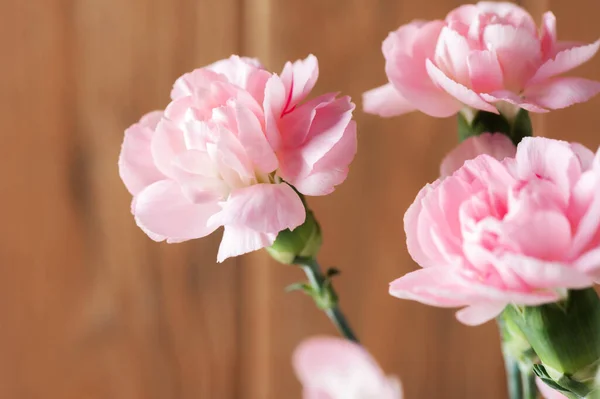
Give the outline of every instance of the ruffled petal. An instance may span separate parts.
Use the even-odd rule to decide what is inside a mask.
[[[225,75],[228,81],[250,93],[258,103],[263,104],[265,88],[267,80],[271,77],[271,73],[265,70],[261,63],[257,59],[233,55],[228,59],[218,61],[206,67],[206,69]]]
[[[473,51],[468,55],[467,62],[468,69],[471,86],[475,92],[482,93],[487,93],[499,90],[503,88],[503,73],[495,53],[491,51],[487,51]]]
[[[151,151],[151,142],[157,125],[163,114],[163,111],[156,111],[148,114],[141,118],[140,122],[133,125],[126,130],[118,164],[120,177],[131,194],[135,195],[147,186],[157,181],[164,179],[164,175],[159,171],[154,162]]]
[[[225,226],[217,257],[217,262],[222,262],[229,257],[233,257],[258,250],[272,245],[276,238],[276,234],[258,232],[250,228],[243,226],[233,226]]]
[[[343,182],[347,177],[349,170],[349,166],[355,156],[357,149],[357,129],[355,121],[350,121],[341,138],[330,151],[325,154],[313,167],[310,173],[304,177],[300,176],[289,182],[302,194],[314,196],[329,194],[334,191],[335,187]]]
[[[187,198],[178,183],[170,180],[161,180],[147,187],[136,196],[132,205],[132,212],[139,227],[156,241],[179,242],[206,236],[215,230],[216,226],[209,226],[207,222],[210,217],[220,211],[217,201],[212,202],[194,203]]]
[[[285,229],[293,230],[305,221],[305,208],[299,196],[288,184],[258,184],[238,189],[232,192],[228,200],[221,203],[222,210],[209,219],[208,224],[215,227],[222,226],[236,226],[245,227],[258,232],[276,234]]]
[[[485,101],[476,93],[463,85],[454,81],[448,77],[435,65],[430,60],[426,60],[426,65],[427,71],[431,79],[450,95],[464,104],[474,108],[498,114],[498,110],[496,108]]]
[[[524,88],[526,83],[532,78],[541,62],[542,58],[540,43],[535,32],[531,32],[527,29],[521,27],[517,28],[510,25],[505,25],[493,24],[486,27],[484,31],[483,38],[485,44],[488,50],[495,52],[503,71],[504,81],[505,87],[517,92]]]
[[[312,54],[305,59],[296,61],[293,63],[287,62],[281,74],[281,79],[285,87],[287,95],[285,104],[283,111],[291,109],[305,98],[313,88],[318,78],[319,72],[318,59]]]
[[[386,73],[391,83],[401,95],[409,103],[422,112],[435,117],[446,117],[454,115],[462,108],[462,104],[450,95],[436,86],[428,75],[425,65],[426,59],[433,59],[438,37],[444,25],[444,21],[432,21],[426,23],[416,22],[400,27],[397,31],[390,34],[383,44],[383,51],[386,58]]]
[[[480,302],[482,303],[475,304],[462,309],[456,313],[456,318],[462,323],[469,326],[475,326],[480,325],[495,318],[503,311],[507,304],[504,302]]]
[[[573,77],[560,77],[548,80],[543,83],[536,85],[527,87],[524,93],[524,97],[529,101],[542,107],[552,109],[560,109],[568,107],[574,104],[587,101],[598,94],[600,91],[600,82],[598,82],[586,79]]]
[[[240,104],[236,104],[235,109],[236,118],[237,122],[238,138],[248,156],[256,167],[263,173],[270,173],[278,168],[278,160],[273,150],[270,146],[263,131],[260,121],[252,111]]]
[[[363,94],[363,111],[370,114],[374,114],[383,117],[389,117],[396,116],[411,112],[416,110],[415,106],[400,94],[394,87],[394,86],[389,83],[379,87],[368,91]]]
[[[539,68],[535,74],[527,84],[528,86],[543,82],[548,79],[555,76],[569,71],[577,67],[590,60],[597,52],[600,47],[600,40],[599,40],[591,44],[579,46],[567,49],[560,52],[553,58],[548,60]]]
[[[541,40],[541,46],[544,59],[550,58],[554,55],[557,39],[556,17],[552,12],[548,11],[542,15]]]
[[[449,266],[440,266],[438,267],[429,267],[411,272],[398,279],[390,283],[389,291],[390,295],[402,299],[414,300],[430,306],[445,307],[457,307],[469,305],[472,296],[468,291],[469,289],[459,277],[461,268]]]

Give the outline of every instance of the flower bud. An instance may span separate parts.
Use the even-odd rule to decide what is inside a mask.
[[[304,223],[292,231],[287,229],[280,232],[272,246],[266,248],[270,255],[279,262],[286,264],[293,264],[296,258],[315,258],[322,244],[322,238],[320,226],[314,217],[313,212],[307,209],[306,214],[306,219]]]
[[[547,382],[552,380],[567,391],[580,395],[586,392],[591,392],[594,388],[594,378],[600,363],[600,300],[593,288],[582,290],[572,290],[564,301],[540,306],[528,306],[522,307],[508,306],[503,314],[504,318],[513,322],[517,325],[529,342],[541,362],[541,367],[536,367],[536,373]]]

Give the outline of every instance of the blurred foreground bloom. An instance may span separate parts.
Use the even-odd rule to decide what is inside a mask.
[[[445,20],[425,21],[414,21],[391,33],[382,45],[386,63],[385,69],[390,83],[364,94],[364,111],[386,117],[398,115],[417,110],[436,117],[447,117],[455,114],[465,106],[498,114],[496,106],[499,102],[509,103],[533,112],[544,112],[565,107],[588,100],[600,91],[600,83],[576,77],[558,77],[591,59],[599,49],[600,41],[591,44],[557,41],[556,20],[551,11],[544,14],[539,33],[533,18],[523,9],[509,2],[482,2],[459,7],[448,14]]]
[[[365,349],[357,344],[340,338],[322,337],[315,337],[307,340],[300,344],[293,355],[293,363],[296,373],[304,388],[304,399],[402,399],[402,394],[400,383],[396,378],[386,376],[377,363]]]
[[[593,286],[594,280],[600,279],[600,150],[596,155],[581,145],[538,137],[524,139],[518,146],[515,158],[507,158],[501,161],[485,154],[467,162],[451,175],[423,188],[404,216],[408,250],[412,257],[422,268],[390,283],[390,294],[400,298],[416,300],[429,305],[445,307],[467,307],[457,313],[458,319],[465,324],[476,325],[496,317],[508,304],[523,305],[537,305],[555,302],[566,298],[568,289],[579,289]]]
[[[544,399],[568,399],[567,397],[563,395],[559,392],[551,388],[540,380],[538,377],[536,380],[536,384],[540,392]]]
[[[217,261],[272,245],[280,231],[291,230],[305,223],[306,211],[299,193],[309,195],[326,195],[346,179],[349,166],[356,152],[356,126],[351,116],[354,106],[349,97],[336,98],[336,94],[326,94],[309,101],[304,101],[316,83],[318,75],[317,59],[312,55],[304,60],[286,64],[281,75],[268,72],[256,60],[234,56],[184,75],[175,82],[171,95],[171,102],[164,111],[148,114],[126,131],[119,162],[120,175],[133,197],[132,212],[138,225],[153,239],[158,241],[177,242],[203,237],[224,225],[224,232]]]

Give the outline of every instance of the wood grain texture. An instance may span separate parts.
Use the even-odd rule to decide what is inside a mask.
[[[196,398],[237,397],[239,317],[238,275],[235,261],[214,265],[218,236],[176,246],[152,243],[135,225],[128,210],[131,198],[118,177],[117,160],[124,128],[152,109],[165,107],[173,80],[182,73],[237,51],[240,38],[238,4],[236,0],[202,1],[185,0],[169,1],[134,0],[26,1],[2,2],[3,49],[8,49],[2,64],[2,111],[4,143],[2,150],[3,211],[1,285],[0,398]]]
[[[224,398],[241,399],[300,398],[300,388],[289,365],[292,351],[303,338],[316,334],[336,334],[326,318],[301,293],[284,294],[283,287],[304,277],[298,269],[274,263],[262,252],[215,264],[219,235],[183,244],[172,245],[152,243],[135,225],[129,211],[130,196],[120,182],[116,164],[124,129],[146,112],[165,106],[172,81],[182,73],[235,53],[260,57],[271,70],[280,70],[284,62],[313,53],[319,57],[321,75],[315,94],[336,90],[352,96],[358,106],[359,152],[348,179],[333,195],[309,200],[322,225],[326,241],[320,259],[324,266],[337,266],[343,273],[336,280],[342,306],[364,343],[380,361],[385,370],[402,377],[407,398],[506,398],[503,371],[494,323],[477,328],[464,327],[455,320],[452,312],[392,298],[387,293],[387,283],[416,267],[406,252],[401,216],[423,184],[436,178],[440,159],[455,143],[454,119],[436,119],[418,114],[384,120],[360,113],[360,97],[364,91],[385,82],[380,44],[388,32],[415,18],[438,18],[461,3],[457,0],[404,1],[394,0],[0,0],[0,46],[3,50],[0,78],[1,161],[0,298],[0,399],[103,399]],[[600,99],[534,119],[537,134],[578,141],[597,148]],[[594,19],[600,9],[597,1],[530,0],[521,2],[536,16],[551,8],[558,17],[560,38],[593,41],[600,35]],[[600,80],[600,62],[597,58],[576,73]]]

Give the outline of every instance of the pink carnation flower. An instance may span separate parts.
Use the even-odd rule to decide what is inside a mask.
[[[297,192],[309,195],[326,195],[346,179],[349,166],[356,152],[356,124],[351,120],[354,107],[349,97],[336,98],[336,94],[327,94],[303,103],[319,77],[317,59],[311,55],[305,60],[286,64],[280,76],[268,72],[255,60],[233,56],[226,59],[184,75],[175,82],[171,95],[172,101],[163,112],[151,113],[127,129],[119,161],[120,174],[129,191],[133,194],[132,212],[138,225],[153,239],[159,241],[178,242],[206,236],[221,226],[225,227],[218,257],[218,261],[271,245],[280,231],[295,228],[305,221],[305,209]]]
[[[558,301],[565,297],[567,290],[590,287],[600,279],[600,150],[596,155],[581,145],[538,137],[526,138],[518,145],[516,156],[499,161],[489,155],[481,155],[467,162],[451,175],[423,188],[404,216],[404,222],[409,254],[423,268],[391,282],[390,293],[396,297],[416,300],[429,305],[444,307],[467,307],[457,313],[458,320],[466,324],[475,325],[494,318],[509,304],[536,305]]]
[[[300,344],[293,355],[293,363],[296,373],[304,388],[304,399],[402,399],[402,393],[399,381],[395,378],[386,376],[376,362],[366,350],[357,344],[340,338],[316,337],[307,340]]]
[[[587,45],[579,43],[557,41],[556,20],[551,12],[545,12],[540,32],[530,15],[519,6],[506,2],[481,2],[474,5],[464,5],[450,12],[445,20],[412,22],[391,33],[383,44],[388,84],[364,93],[364,111],[386,117],[417,110],[436,117],[452,116],[465,106],[496,113],[496,102],[507,102],[533,112],[545,112],[588,100],[600,91],[600,83],[580,78],[557,76],[586,62],[594,56],[600,45],[600,41]]]

